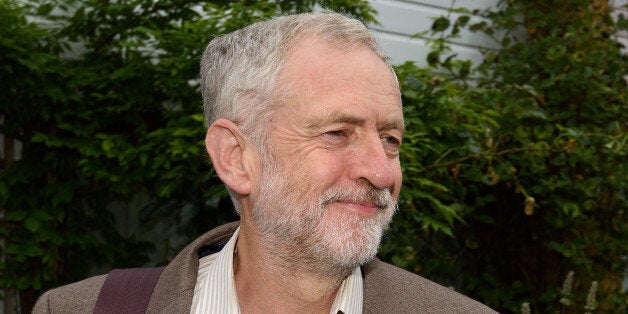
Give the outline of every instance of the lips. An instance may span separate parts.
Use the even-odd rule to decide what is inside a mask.
[[[331,204],[337,204],[346,209],[350,211],[356,212],[360,214],[367,215],[376,215],[379,211],[384,209],[386,207],[377,204],[364,202],[342,201],[338,201]]]
[[[386,202],[386,190],[365,190],[357,189],[346,188],[342,189],[332,189],[325,191],[321,199],[322,199],[324,203],[338,202],[355,203],[355,204],[368,205],[379,207],[379,205]]]

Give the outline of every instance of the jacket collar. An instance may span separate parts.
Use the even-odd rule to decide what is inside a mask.
[[[186,247],[165,267],[155,287],[147,308],[147,313],[160,312],[178,313],[189,312],[191,307],[199,264],[199,249],[204,246],[210,244],[226,244],[239,225],[239,222],[233,222],[218,227],[204,234]],[[362,267],[362,272],[364,279],[365,292],[364,297],[364,307],[368,304],[369,297],[367,286],[369,282],[369,273],[376,268],[379,261],[375,259]]]

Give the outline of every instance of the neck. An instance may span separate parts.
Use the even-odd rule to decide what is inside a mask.
[[[262,238],[253,226],[243,222],[241,226],[237,246],[237,252],[234,258],[234,275],[239,304],[242,313],[258,312],[269,313],[303,313],[329,313],[337,292],[342,282],[351,272],[334,272],[336,276],[323,275],[294,263],[273,252],[290,250],[282,243],[262,243]],[[273,250],[268,250],[269,246],[273,246]]]

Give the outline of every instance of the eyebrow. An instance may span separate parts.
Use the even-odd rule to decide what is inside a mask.
[[[405,128],[405,123],[403,120],[399,120],[395,119],[396,120],[387,123],[380,127],[381,130],[395,130],[395,129],[400,131],[403,133],[405,133],[406,129]]]
[[[306,123],[306,127],[312,129],[322,128],[327,125],[334,124],[343,123],[357,125],[362,125],[366,123],[365,119],[355,116],[337,111],[332,111],[332,112],[324,114],[324,116],[308,122]],[[391,130],[395,129],[399,130],[403,133],[405,133],[405,125],[404,120],[396,119],[377,127],[382,130]]]

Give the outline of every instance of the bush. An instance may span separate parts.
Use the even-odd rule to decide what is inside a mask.
[[[582,312],[591,281],[599,281],[597,293],[600,311],[620,312],[626,308],[626,292],[621,289],[627,268],[628,222],[626,218],[626,125],[626,60],[613,36],[620,29],[625,29],[624,19],[617,24],[610,18],[608,4],[603,1],[502,1],[497,9],[479,13],[485,21],[468,26],[470,11],[457,10],[464,15],[455,21],[436,20],[433,30],[435,51],[429,57],[433,69],[421,69],[409,64],[398,67],[409,130],[403,152],[405,188],[402,206],[382,252],[395,263],[460,289],[502,312],[518,312],[525,301],[540,314],[562,310]],[[453,36],[457,36],[461,26],[487,33],[503,44],[501,51],[485,51],[485,62],[472,70],[470,62],[451,57],[446,43]],[[577,273],[569,306],[559,302],[561,280],[572,269]]]

